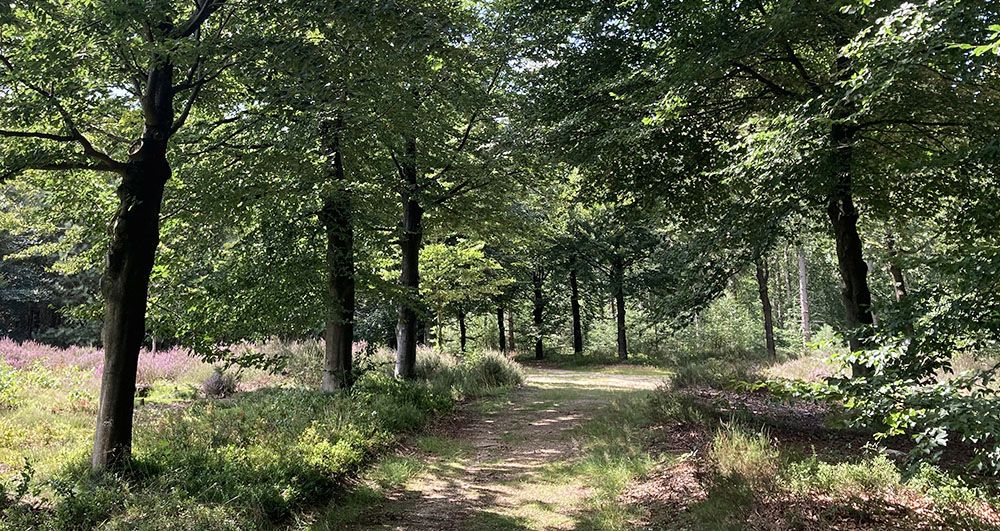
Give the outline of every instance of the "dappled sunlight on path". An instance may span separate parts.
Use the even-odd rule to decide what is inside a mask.
[[[385,500],[367,509],[350,529],[419,529],[438,530],[479,529],[577,529],[587,510],[588,499],[596,494],[578,476],[567,471],[581,457],[582,435],[578,429],[604,407],[617,399],[647,392],[662,384],[663,376],[622,375],[580,371],[530,368],[526,385],[511,395],[509,403],[495,411],[477,412],[474,407],[461,412],[440,435],[460,443],[466,450],[456,457],[446,458],[424,453],[414,457],[431,462],[429,469],[389,494]]]

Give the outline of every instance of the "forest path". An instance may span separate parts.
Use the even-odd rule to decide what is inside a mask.
[[[425,469],[408,480],[403,486],[391,489],[373,505],[360,510],[351,525],[336,527],[354,529],[435,530],[576,529],[586,526],[588,507],[598,494],[588,486],[581,475],[573,473],[573,465],[581,460],[587,437],[581,428],[610,404],[622,398],[634,398],[660,386],[665,377],[655,374],[615,374],[606,370],[563,370],[543,368],[527,368],[527,384],[501,401],[484,401],[462,410],[445,426],[441,426],[429,437],[418,439],[410,459],[419,459]]]

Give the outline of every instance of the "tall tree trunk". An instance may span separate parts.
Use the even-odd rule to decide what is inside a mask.
[[[506,354],[508,353],[504,317],[504,310],[502,306],[498,306],[496,315],[497,319],[498,333],[498,339],[499,349],[501,353]]]
[[[458,312],[459,329],[460,337],[460,351],[463,355],[466,351],[467,341],[467,332],[466,313],[464,309],[460,309]]]
[[[810,306],[808,292],[808,276],[806,256],[801,243],[797,245],[798,276],[799,282],[799,298],[801,313],[801,328],[804,346],[811,341]]]
[[[507,312],[508,320],[508,335],[509,333],[508,342],[509,348],[511,352],[517,352],[516,340],[515,333],[515,316],[513,311]]]
[[[119,204],[111,234],[111,240],[102,282],[102,291],[105,298],[105,316],[102,337],[105,354],[100,400],[92,459],[93,472],[125,468],[130,460],[136,375],[139,354],[145,335],[145,322],[149,281],[159,240],[159,217],[164,187],[171,174],[164,150],[145,148],[131,160],[118,190]]]
[[[583,338],[581,312],[579,297],[579,290],[577,272],[574,267],[570,272],[571,301],[573,342],[574,354],[579,355],[583,354]]]
[[[171,168],[166,157],[167,145],[173,126],[173,66],[167,58],[154,57],[148,76],[143,106],[145,128],[141,140],[132,151],[125,166],[117,193],[119,204],[111,230],[110,242],[102,284],[102,291],[105,298],[105,316],[102,334],[105,356],[91,465],[94,473],[124,468],[131,459],[131,447],[136,375],[139,354],[146,334],[145,323],[149,282],[159,240],[159,218],[165,186],[171,175]]]
[[[853,153],[854,131],[851,125],[843,122],[850,116],[850,110],[840,109],[834,113],[834,123],[831,130],[832,162],[835,182],[830,196],[827,210],[835,238],[839,270],[843,286],[842,294],[850,348],[853,353],[868,348],[869,340],[866,329],[874,324],[871,308],[871,294],[868,282],[868,267],[864,259],[862,243],[857,227],[859,216],[853,200],[853,182],[854,160]],[[867,374],[865,367],[856,364],[852,367],[855,377]],[[849,68],[849,60],[841,56],[837,62],[841,72]]]
[[[758,284],[759,295],[762,306],[764,325],[766,350],[769,356],[773,358],[777,357],[774,333],[772,310],[768,287],[769,277],[769,272],[766,264],[763,258],[758,257],[756,261],[756,276]]]
[[[894,235],[888,232],[886,241],[888,254],[888,271],[891,277],[893,285],[896,302],[901,304],[907,297],[907,287],[903,271],[899,263],[899,253],[896,247],[896,241]],[[904,332],[907,337],[912,337],[914,333],[913,321],[907,320],[903,328]]]
[[[868,267],[864,259],[862,241],[857,229],[859,214],[854,203],[853,188],[855,127],[851,120],[856,108],[854,104],[847,100],[836,103],[831,114],[830,141],[831,145],[830,162],[832,185],[827,210],[835,238],[839,270],[842,282],[842,293],[849,344],[852,352],[857,352],[870,347],[870,330],[874,322],[871,306],[871,294],[868,282]],[[841,51],[835,61],[835,74],[838,80],[847,82],[855,75],[852,59]],[[835,44],[840,51],[849,43],[849,38],[844,34],[835,35]],[[853,376],[864,376],[870,371],[860,364],[852,364]]]
[[[543,316],[544,312],[543,285],[543,273],[537,270],[532,273],[533,291],[533,321],[535,341],[535,358],[539,360],[544,359],[543,338]]]
[[[335,120],[321,124],[321,133],[325,150],[329,159],[328,176],[333,184],[333,193],[325,199],[320,215],[326,236],[327,289],[328,293],[325,335],[325,356],[321,390],[328,392],[348,387],[351,382],[354,313],[356,304],[355,293],[354,237],[352,213],[352,199],[344,169],[341,137],[343,129],[343,119],[338,116]]]
[[[904,275],[902,269],[899,264],[898,257],[899,253],[896,247],[896,241],[893,233],[888,233],[886,242],[889,260],[888,268],[893,284],[895,298],[897,302],[901,302],[907,297],[907,289]]]
[[[617,334],[617,353],[619,360],[623,361],[628,359],[628,353],[626,329],[626,312],[624,292],[624,262],[621,258],[617,257],[612,261],[611,277],[613,292]]]
[[[401,197],[404,210],[402,220],[402,232],[400,243],[402,253],[400,282],[404,295],[398,309],[396,367],[395,374],[397,378],[412,379],[415,375],[417,336],[417,309],[419,302],[419,255],[422,239],[422,222],[423,210],[419,202],[420,192],[416,162],[416,141],[410,138],[406,143],[405,152],[400,161],[401,173],[404,180]]]

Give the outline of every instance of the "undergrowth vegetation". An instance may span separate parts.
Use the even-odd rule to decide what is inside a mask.
[[[888,525],[904,528],[994,529],[1000,524],[999,501],[990,478],[967,475],[965,468],[948,469],[925,462],[913,466],[904,452],[874,444],[863,432],[846,432],[813,416],[814,409],[796,410],[802,406],[738,390],[714,391],[701,379],[697,388],[673,385],[662,387],[647,399],[640,414],[632,414],[637,426],[645,426],[644,447],[660,457],[657,464],[635,478],[631,489],[641,492],[630,499],[640,516],[666,528],[721,529],[765,528],[837,528],[844,525],[876,530]],[[632,450],[617,455],[640,453],[635,443]]]
[[[1,529],[257,529],[287,522],[298,512],[329,499],[346,480],[401,437],[451,409],[457,400],[499,393],[524,381],[520,368],[499,354],[481,353],[460,361],[447,355],[421,354],[421,378],[412,382],[396,380],[378,359],[370,360],[350,392],[325,394],[308,387],[294,370],[278,376],[248,371],[239,380],[231,373],[192,361],[184,369],[172,372],[174,378],[151,381],[137,411],[133,461],[130,472],[94,479],[89,472],[88,451],[93,429],[95,386],[93,371],[71,366],[51,369],[41,366],[0,371],[0,397],[6,397],[0,416],[0,471],[6,479],[0,491]],[[309,367],[322,356],[315,342],[270,346],[286,354],[289,367]]]

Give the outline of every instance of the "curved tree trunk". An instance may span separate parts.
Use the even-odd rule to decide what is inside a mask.
[[[105,356],[91,465],[94,473],[123,468],[130,462],[136,375],[139,353],[146,335],[145,324],[149,283],[159,239],[159,218],[165,186],[171,175],[171,168],[166,157],[167,144],[174,127],[173,92],[173,66],[168,59],[154,56],[147,79],[146,94],[143,101],[144,129],[141,140],[133,149],[123,171],[122,181],[117,190],[119,204],[111,230],[108,254],[101,288],[105,299],[105,315],[102,336]]]
[[[504,354],[508,353],[504,317],[504,310],[502,306],[498,306],[496,314],[497,318],[499,351]]]
[[[583,354],[583,337],[579,296],[579,289],[576,269],[574,267],[570,272],[571,304],[574,354],[579,355]]]
[[[764,324],[766,350],[769,356],[773,358],[777,358],[774,334],[773,313],[768,288],[769,276],[769,272],[766,264],[762,258],[756,259],[756,275],[760,300],[762,305],[762,309]]]
[[[539,360],[544,359],[543,338],[543,316],[544,312],[543,285],[543,273],[537,270],[532,273],[533,291],[533,319],[535,342],[535,359]]]
[[[351,382],[354,313],[355,309],[355,287],[352,208],[350,190],[346,183],[341,146],[342,119],[338,117],[333,123],[324,123],[321,127],[324,145],[332,164],[329,170],[329,177],[335,184],[334,195],[326,198],[320,217],[326,236],[327,289],[328,293],[325,335],[325,356],[321,390],[328,392],[348,387]]]
[[[423,210],[419,202],[419,187],[416,163],[416,143],[414,139],[409,139],[406,144],[405,153],[400,165],[404,183],[401,195],[404,210],[402,219],[400,284],[404,292],[404,298],[400,303],[398,310],[396,363],[395,374],[397,378],[412,379],[415,375],[417,336],[417,308],[419,301],[419,255],[422,238],[422,220]]]
[[[853,109],[848,106],[840,105],[833,113],[833,124],[831,128],[831,163],[834,181],[827,208],[835,238],[839,270],[843,285],[842,296],[851,351],[856,352],[869,348],[870,339],[867,331],[874,323],[871,307],[871,294],[868,282],[868,267],[864,259],[862,241],[857,229],[859,217],[853,198],[854,146],[854,128],[848,121]],[[852,71],[851,60],[843,55],[837,58],[836,68],[841,79],[849,78]],[[853,370],[855,376],[862,376],[868,373],[865,367],[855,364]]]

